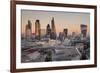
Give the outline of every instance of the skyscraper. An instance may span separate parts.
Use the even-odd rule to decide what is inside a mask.
[[[87,25],[83,24],[81,24],[80,27],[81,27],[81,31],[82,37],[86,37],[87,33]]]
[[[51,21],[51,33],[50,38],[55,40],[56,38],[56,29],[55,25],[54,16]]]
[[[51,34],[51,29],[49,23],[46,28],[46,34],[49,35]]]
[[[36,20],[35,25],[35,33],[36,39],[40,40],[41,35],[41,31],[40,22],[39,20]]]
[[[26,26],[25,31],[26,35],[26,39],[31,39],[32,35],[32,24],[30,20],[28,20],[28,24]]]
[[[57,33],[56,32],[55,23],[54,18],[54,16],[51,21],[51,32]]]

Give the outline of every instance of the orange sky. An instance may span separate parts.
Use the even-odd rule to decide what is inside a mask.
[[[58,33],[63,31],[64,28],[68,28],[68,32],[70,35],[73,31],[74,32],[80,33],[80,24],[86,24],[88,27],[87,32],[90,33],[90,14],[88,13],[80,13],[66,12],[58,12],[44,11],[36,11],[26,10],[22,10],[21,15],[22,13],[22,24],[21,31],[22,29],[21,33],[25,33],[25,27],[28,22],[28,20],[30,20],[32,24],[32,31],[34,34],[35,28],[35,22],[38,18],[40,20],[41,28],[42,29],[46,29],[47,24],[48,24],[52,25],[51,24],[52,17],[54,17],[55,24],[56,28],[56,32]]]

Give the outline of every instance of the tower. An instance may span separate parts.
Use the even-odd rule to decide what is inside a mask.
[[[51,29],[49,23],[46,28],[46,34],[49,35],[51,34]]]
[[[56,32],[55,23],[54,18],[54,16],[51,21],[51,32],[57,33]]]
[[[32,37],[32,24],[30,20],[28,20],[28,24],[26,26],[25,31],[26,35],[26,39],[31,39]]]
[[[81,24],[80,27],[81,27],[81,31],[82,37],[86,37],[87,33],[87,25],[83,24]]]
[[[38,20],[36,20],[35,25],[35,33],[36,39],[40,40],[41,34],[40,21]]]
[[[56,38],[56,30],[55,25],[54,16],[51,21],[51,33],[50,38],[55,40]]]

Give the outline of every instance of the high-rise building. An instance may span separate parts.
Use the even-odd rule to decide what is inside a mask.
[[[54,16],[51,21],[51,32],[57,33],[56,32],[55,23],[54,18]]]
[[[51,21],[51,33],[50,38],[55,40],[56,38],[56,29],[55,25],[54,16]]]
[[[38,20],[36,20],[35,25],[35,33],[36,39],[40,40],[41,34],[41,30],[40,21]]]
[[[50,38],[51,33],[51,29],[49,24],[47,24],[46,31],[46,37],[49,38]]]
[[[81,33],[82,37],[86,37],[87,33],[87,25],[83,24],[80,25],[81,29]]]
[[[26,39],[31,39],[32,35],[32,24],[30,20],[28,20],[28,24],[26,26],[25,31],[26,35]]]
[[[66,27],[63,31],[64,33],[64,37],[67,38],[68,33],[68,29]]]
[[[46,35],[50,35],[51,33],[51,29],[49,23],[46,28]]]

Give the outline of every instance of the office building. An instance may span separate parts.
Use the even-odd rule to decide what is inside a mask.
[[[51,29],[49,23],[46,28],[46,35],[50,35],[51,33]]]
[[[51,32],[57,33],[56,32],[55,23],[54,18],[54,16],[51,21]]]
[[[32,35],[32,24],[30,20],[28,20],[28,24],[27,24],[25,29],[26,39],[31,39]]]
[[[38,20],[36,20],[35,25],[35,33],[36,39],[40,40],[41,34],[41,30],[40,21]]]
[[[51,33],[50,38],[55,40],[56,38],[56,29],[55,25],[54,16],[51,21]]]

